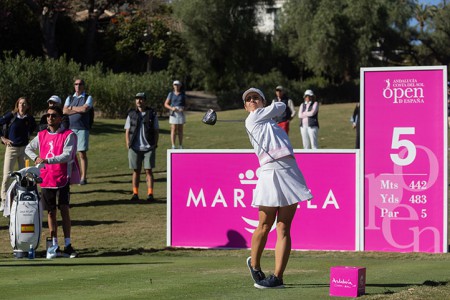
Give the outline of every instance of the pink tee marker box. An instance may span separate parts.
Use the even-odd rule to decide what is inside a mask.
[[[366,268],[362,267],[342,266],[336,266],[330,268],[330,296],[347,297],[357,297],[365,294]]]

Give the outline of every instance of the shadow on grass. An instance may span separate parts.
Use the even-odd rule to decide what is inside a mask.
[[[449,284],[449,282],[441,281],[437,281],[427,280],[421,284],[411,283],[390,283],[370,284],[366,284],[365,287],[379,287],[388,289],[391,288],[405,288],[413,286],[429,286],[433,287],[440,286],[445,286]],[[327,284],[318,284],[298,283],[292,284],[285,284],[285,288],[309,288],[328,287],[331,285]],[[392,294],[397,293],[391,290],[387,290],[382,293],[365,293],[365,295],[371,295],[388,294]]]
[[[427,280],[422,283],[423,284],[407,283],[396,283],[376,284],[366,284],[366,287],[380,287],[388,289],[391,288],[405,288],[415,286],[423,286],[434,287],[441,286],[445,286],[450,282],[441,281],[437,281]],[[391,294],[395,294],[396,292],[391,290],[387,290],[382,293],[365,293],[365,295],[376,295],[385,294],[383,295]]]
[[[72,227],[75,226],[95,226],[104,225],[119,224],[126,223],[122,221],[112,220],[111,221],[105,220],[100,221],[96,220],[71,220],[71,223]],[[43,227],[48,228],[48,222],[44,222],[42,223]],[[57,225],[62,227],[62,221],[59,220]]]
[[[117,199],[119,200],[96,200],[87,202],[71,204],[71,207],[88,207],[95,206],[93,207],[100,206],[122,205],[154,205],[165,204],[167,203],[166,199],[157,199],[151,202],[148,202],[143,199],[139,201],[133,202],[129,200],[121,199]],[[126,193],[129,194],[129,192]]]
[[[105,123],[101,121],[95,120],[93,126],[89,131],[90,134],[94,135],[103,134],[101,135],[108,134],[113,134],[122,133],[124,132],[123,125],[121,124],[117,124]]]
[[[89,133],[93,135],[106,134],[115,134],[119,133],[120,134],[125,132],[124,128],[124,124],[114,124],[102,122],[101,120],[95,120],[93,126],[89,131]],[[161,134],[170,134],[170,130],[166,129],[161,129],[160,127],[159,132]],[[125,124],[125,120],[124,118],[124,122]]]
[[[130,176],[131,178],[131,169],[129,172],[123,173],[118,173],[105,175],[99,176],[93,176],[93,178],[99,178],[97,179],[106,178],[122,176]],[[163,174],[167,172],[166,170],[157,170],[159,171],[154,170],[153,173],[156,174]],[[141,174],[143,174],[144,176],[145,173],[143,169]]]
[[[106,189],[98,189],[94,190],[78,191],[71,191],[71,194],[83,194],[100,193],[108,193],[108,194],[113,192],[114,193],[126,194],[130,194],[130,191],[121,189],[120,190]]]
[[[329,284],[319,284],[321,283],[315,284],[301,283],[295,284],[296,283],[292,284],[284,284],[285,288],[316,288],[325,287],[329,287]]]
[[[90,263],[89,262],[77,263],[77,259],[70,259],[70,263],[56,263],[53,261],[57,261],[69,259],[70,258],[59,258],[52,260],[48,260],[48,263],[40,263],[42,262],[37,263],[33,262],[34,263],[16,264],[6,264],[4,265],[0,264],[0,268],[3,267],[12,267],[10,266],[19,267],[49,267],[47,266],[56,267],[64,267],[71,266],[69,267],[82,266],[110,266],[133,265],[151,265],[168,264],[172,264],[172,262],[141,262],[137,263],[129,262],[131,263],[110,262],[100,263],[96,262]],[[45,258],[44,254],[40,255],[39,254],[39,258]],[[21,260],[13,260],[18,262]],[[28,261],[28,259],[24,258],[23,259]]]
[[[127,178],[125,178],[121,180],[109,180],[97,181],[93,183],[92,182],[88,185],[96,185],[100,184],[102,185],[107,184],[111,185],[118,184],[130,184],[131,186],[131,179],[132,181],[131,174],[126,174]],[[155,183],[160,182],[164,182],[164,184],[167,180],[166,176],[162,178],[154,178],[154,181]],[[143,184],[145,184],[145,176],[143,173],[140,182]],[[116,175],[119,176],[121,175]]]
[[[126,249],[110,251],[104,250],[88,250],[84,249],[80,250],[80,254],[81,253],[83,257],[107,257],[126,256],[141,255],[146,254],[155,253],[167,250],[168,249],[162,248],[164,249],[158,249],[154,248],[148,249],[141,248],[137,248],[135,249]]]
[[[110,180],[98,181],[89,183],[89,186],[94,186],[100,184],[102,185],[107,184],[113,185],[116,184],[131,184],[131,174],[126,174],[130,177],[122,180]],[[82,194],[84,193],[103,192],[107,192],[112,190],[99,189],[95,189],[97,190],[76,191],[72,191],[72,193]],[[163,182],[165,183],[167,180],[166,176],[162,178],[154,178],[154,183]],[[144,184],[145,184],[145,177],[141,178],[140,182]],[[116,175],[119,176],[121,175]]]

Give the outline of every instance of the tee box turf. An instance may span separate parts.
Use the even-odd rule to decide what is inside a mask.
[[[357,297],[365,294],[366,268],[362,267],[342,266],[336,266],[330,268],[330,296],[349,297]]]

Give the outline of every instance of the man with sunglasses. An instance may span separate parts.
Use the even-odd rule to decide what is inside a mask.
[[[56,95],[53,95],[47,100],[48,108],[56,106],[61,107],[62,103],[60,97]],[[44,114],[41,118],[38,128],[39,128],[39,132],[41,130],[47,129],[48,124],[47,121],[47,114]],[[62,123],[61,126],[65,128],[69,128],[69,120],[68,116],[64,115],[63,115],[62,119]]]
[[[87,153],[89,146],[89,142],[90,116],[89,111],[93,109],[93,98],[85,92],[85,84],[84,79],[76,78],[74,84],[75,93],[67,98],[66,99],[63,110],[64,114],[69,116],[70,126],[69,128],[77,135],[78,141],[77,149],[79,155],[81,176],[80,185],[87,184],[87,178],[88,160]]]
[[[71,229],[70,208],[69,204],[70,200],[70,183],[79,183],[79,179],[78,167],[76,159],[77,143],[77,137],[72,130],[61,127],[63,113],[60,107],[55,106],[48,108],[46,117],[48,126],[46,130],[42,130],[38,134],[27,146],[25,150],[26,155],[37,164],[45,164],[45,167],[41,169],[41,174],[42,181],[41,185],[42,197],[45,207],[48,212],[48,225],[52,241],[52,245],[47,251],[47,259],[56,258],[60,253],[58,244],[57,221],[57,208],[59,208],[61,214],[63,231],[65,239],[65,247],[62,255],[68,257],[73,258],[79,256],[71,244]],[[56,200],[58,196],[58,204]]]

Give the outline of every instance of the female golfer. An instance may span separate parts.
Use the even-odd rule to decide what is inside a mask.
[[[259,224],[253,234],[251,244],[251,256],[246,261],[256,288],[283,288],[283,274],[289,258],[291,249],[291,238],[290,234],[291,224],[297,208],[298,202],[308,200],[313,197],[307,187],[303,176],[297,165],[289,138],[285,131],[278,126],[272,119],[284,112],[286,107],[283,102],[272,102],[270,106],[264,107],[266,101],[263,93],[259,89],[251,88],[243,93],[244,108],[249,112],[245,125],[248,135],[258,157],[260,164],[259,177],[253,197],[252,205],[259,207]],[[275,251],[275,267],[274,274],[266,277],[261,269],[260,261],[267,239],[270,230],[276,219],[277,241]]]

